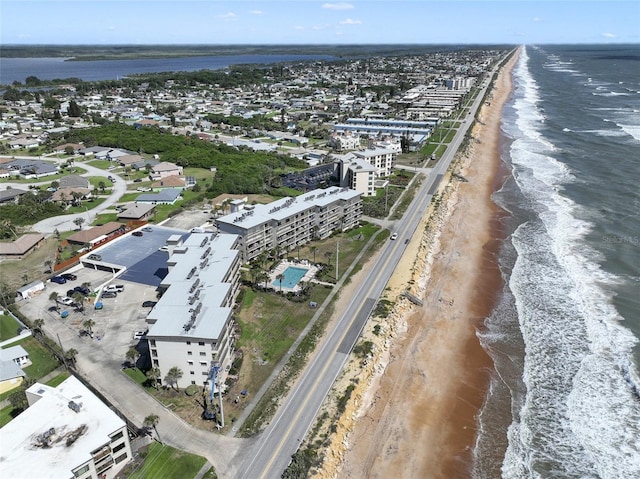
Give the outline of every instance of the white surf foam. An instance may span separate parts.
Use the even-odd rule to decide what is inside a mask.
[[[599,269],[597,252],[587,247],[583,239],[592,226],[577,218],[577,205],[559,193],[565,183],[573,179],[566,166],[553,158],[555,147],[537,131],[541,114],[537,106],[539,100],[536,82],[528,71],[528,56],[525,48],[516,69],[516,124],[521,134],[512,142],[511,151],[515,180],[539,219],[521,225],[513,235],[513,243],[518,253],[509,284],[514,295],[526,351],[523,379],[527,387],[527,394],[517,418],[508,430],[509,444],[503,465],[503,478],[534,477],[603,478],[640,477],[640,405],[635,398],[629,384],[637,374],[631,362],[632,349],[638,340],[620,322],[621,318],[611,303],[611,286],[619,280]],[[550,475],[544,476],[538,471],[547,471]]]

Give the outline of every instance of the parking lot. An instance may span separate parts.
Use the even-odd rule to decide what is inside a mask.
[[[36,296],[20,303],[20,309],[28,318],[43,318],[45,334],[62,344],[65,350],[75,348],[84,361],[110,367],[120,367],[125,360],[125,355],[130,348],[136,346],[142,351],[146,346],[145,342],[133,339],[134,332],[148,330],[145,320],[150,308],[141,306],[144,301],[156,301],[156,287],[167,273],[166,262],[169,254],[158,249],[165,244],[168,237],[175,234],[188,234],[183,230],[154,226],[151,231],[144,231],[142,236],[127,235],[97,250],[103,261],[124,266],[126,270],[118,276],[112,272],[86,267],[77,267],[69,271],[76,275],[78,279],[61,284],[48,281],[45,290]],[[94,293],[86,298],[83,311],[72,306],[58,305],[48,297],[55,291],[60,297],[66,296],[68,291],[87,282],[92,293],[112,284],[124,285],[124,290],[114,297],[98,299]],[[94,323],[91,328],[93,335],[81,335],[81,331],[88,329],[85,323],[88,318]],[[94,304],[99,301],[102,305],[102,309],[96,309]]]

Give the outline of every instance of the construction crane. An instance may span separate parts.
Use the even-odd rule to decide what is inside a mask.
[[[221,367],[216,363],[211,367],[209,379],[210,387],[211,388],[208,401],[205,405],[206,407],[203,415],[205,419],[214,419],[217,415],[215,411],[214,398],[215,394],[216,380]],[[219,405],[219,419],[218,423],[220,428],[225,427],[222,398],[222,389],[220,385],[218,385]]]

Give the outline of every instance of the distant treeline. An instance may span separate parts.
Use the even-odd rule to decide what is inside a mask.
[[[275,55],[279,54],[298,55],[328,55],[340,58],[366,57],[376,55],[391,56],[467,50],[503,49],[509,47],[504,45],[424,45],[410,44],[382,45],[179,45],[32,45],[28,46],[18,45],[3,45],[0,54],[3,58],[40,58],[44,57],[67,58],[74,60],[109,60],[144,58],[158,58],[200,56],[244,55],[252,54]]]
[[[303,169],[307,166],[305,162],[288,156],[269,152],[259,152],[243,151],[232,147],[203,140],[194,135],[190,136],[176,135],[155,127],[144,127],[139,129],[120,123],[112,123],[96,128],[72,130],[65,135],[64,141],[73,142],[83,142],[86,147],[98,145],[125,149],[142,154],[159,154],[162,160],[172,162],[184,167],[216,168],[217,172],[212,184],[207,187],[207,196],[214,197],[222,193],[245,194],[255,194],[267,192],[280,186],[280,174]]]

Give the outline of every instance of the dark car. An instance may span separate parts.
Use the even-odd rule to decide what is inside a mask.
[[[91,292],[89,288],[82,286],[76,286],[74,289],[74,291],[79,292],[84,295],[86,296],[90,294]]]
[[[134,179],[133,182],[140,183],[138,182],[142,182],[142,179],[140,178],[136,178],[138,179]]]
[[[147,232],[152,232],[153,230],[153,228],[147,226],[147,227],[142,228],[142,231]]]
[[[73,281],[77,279],[77,276],[73,274],[69,273],[65,273],[65,274],[60,275],[68,281]]]
[[[140,231],[135,231],[131,234],[134,236],[139,237],[143,236],[143,233]]]
[[[115,292],[109,291],[105,291],[101,293],[101,298],[113,298],[117,297],[117,293]]]
[[[51,278],[51,280],[52,282],[60,284],[65,284],[67,281],[64,277],[60,276],[55,276]]]
[[[157,301],[145,301],[142,303],[142,307],[146,308],[150,308],[154,307],[157,303]]]
[[[66,294],[67,297],[72,297],[77,291],[73,290],[75,289],[71,289],[67,291]]]
[[[97,254],[90,254],[88,257],[89,260],[99,261],[103,260],[102,259],[101,255]]]

